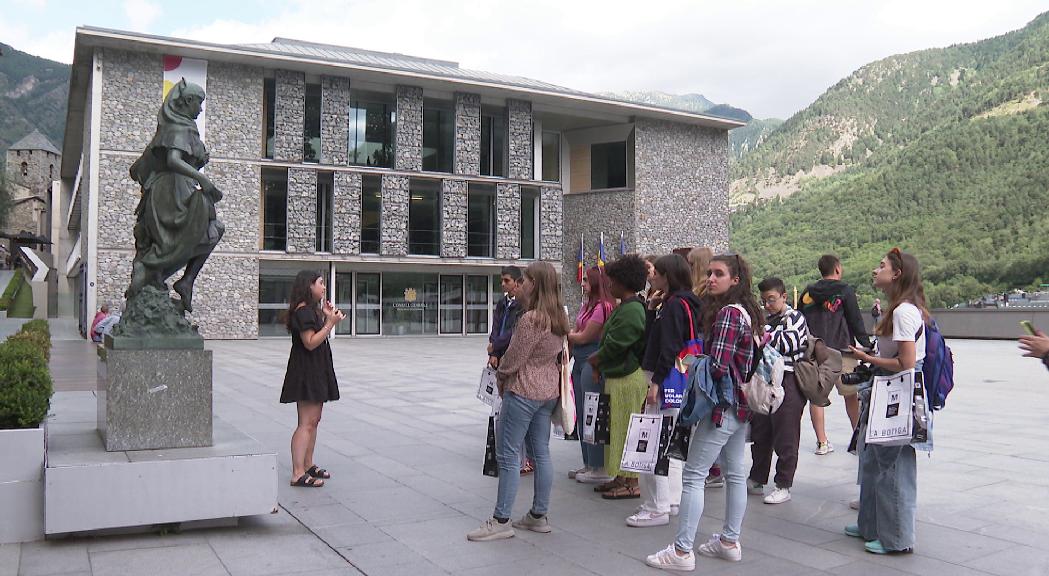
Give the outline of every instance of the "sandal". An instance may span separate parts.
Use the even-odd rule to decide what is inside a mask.
[[[295,487],[299,487],[318,488],[324,485],[324,481],[318,481],[318,479],[313,477],[308,474],[304,474],[289,485]]]
[[[327,470],[320,468],[316,465],[312,465],[309,469],[306,470],[306,474],[313,478],[320,479],[331,479],[331,474]]]
[[[530,459],[526,459],[524,464],[522,465],[520,470],[520,474],[523,475],[531,474],[535,469],[534,462]]]
[[[594,492],[604,493],[608,492],[617,488],[621,486],[625,483],[625,479],[618,476],[609,481],[594,487]]]
[[[639,485],[635,484],[629,484],[625,483],[602,494],[602,498],[611,500],[628,499],[640,498],[641,495]]]

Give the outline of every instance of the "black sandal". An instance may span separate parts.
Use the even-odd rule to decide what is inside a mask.
[[[320,468],[316,465],[312,465],[307,471],[306,469],[306,474],[313,478],[318,479],[331,479],[331,474],[327,470]]]
[[[318,482],[318,479],[307,474],[303,474],[298,479],[291,483],[291,486],[296,487],[318,488],[323,486],[324,482]]]

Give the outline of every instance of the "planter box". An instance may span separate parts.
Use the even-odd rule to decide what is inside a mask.
[[[44,535],[44,473],[46,462],[46,428],[42,425],[34,429],[0,430],[0,481],[0,532],[0,544],[24,542],[43,539]]]

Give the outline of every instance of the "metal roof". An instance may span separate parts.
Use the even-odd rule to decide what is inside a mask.
[[[39,130],[35,130],[16,142],[9,147],[9,150],[42,150],[57,155],[61,155],[61,153]]]

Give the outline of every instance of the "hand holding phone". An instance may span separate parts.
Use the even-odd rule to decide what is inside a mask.
[[[1037,335],[1038,331],[1034,326],[1033,323],[1027,320],[1022,320],[1019,322],[1021,326],[1029,335],[1033,336]]]

